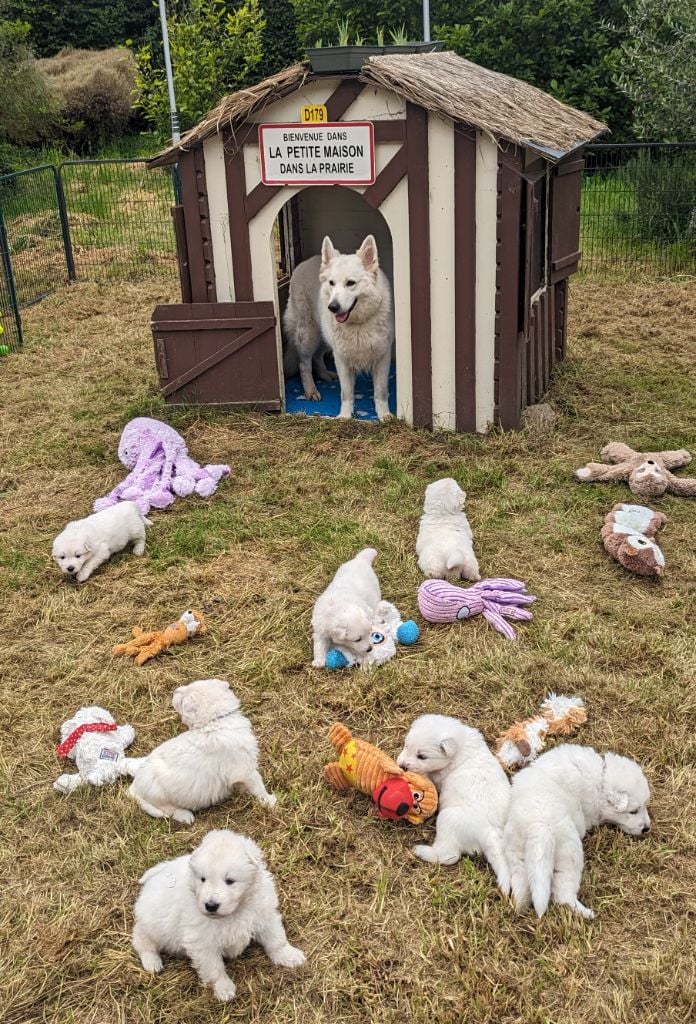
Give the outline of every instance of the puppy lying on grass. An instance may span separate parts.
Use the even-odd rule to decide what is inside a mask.
[[[153,524],[144,517],[134,502],[125,501],[79,520],[70,522],[53,542],[52,556],[62,572],[80,582],[86,581],[96,569],[113,555],[132,543],[134,556],[142,556],[145,549],[146,527]]]

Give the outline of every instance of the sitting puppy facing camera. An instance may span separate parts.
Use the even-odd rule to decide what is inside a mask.
[[[96,569],[113,555],[132,543],[134,556],[142,556],[145,549],[146,527],[153,524],[144,517],[134,502],[124,501],[80,520],[70,522],[53,542],[52,556],[62,572],[80,582],[86,581]]]
[[[522,912],[532,903],[539,918],[544,915],[550,901],[567,906],[575,913],[590,920],[595,914],[578,900],[584,862],[582,840],[587,831],[603,823],[611,823],[632,836],[644,835],[651,827],[647,808],[650,798],[648,783],[641,769],[633,760],[611,753],[601,755],[592,748],[573,744],[563,744],[541,756],[513,778],[509,813],[504,832],[505,851],[510,869],[512,894],[517,911]]]
[[[479,566],[473,550],[473,534],[464,509],[466,494],[452,478],[443,478],[427,486],[425,493],[424,504],[416,546],[419,567],[426,577],[444,579],[451,575],[474,581],[480,580]]]
[[[164,742],[143,759],[127,759],[127,771],[134,777],[129,792],[146,812],[154,817],[170,817],[185,824],[193,824],[195,811],[205,808],[228,798],[236,785],[270,807],[276,804],[276,797],[268,793],[258,769],[258,745],[249,720],[241,713],[239,700],[224,679],[197,680],[174,691],[171,704],[189,730]]]
[[[235,997],[236,987],[226,970],[223,958],[236,959],[253,940],[262,946],[274,964],[290,968],[305,964],[304,952],[288,943],[279,909],[274,880],[265,865],[262,852],[252,840],[228,830],[216,830],[208,833],[192,854],[156,864],[139,879],[142,888],[134,908],[133,946],[147,972],[157,973],[163,969],[161,953],[186,956],[190,959],[203,984],[211,984],[217,1000],[228,1001]]]

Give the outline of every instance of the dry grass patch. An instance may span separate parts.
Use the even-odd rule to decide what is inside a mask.
[[[693,501],[665,497],[656,504],[670,516],[661,538],[669,572],[661,584],[630,577],[604,554],[598,534],[607,509],[630,494],[621,486],[576,486],[569,474],[614,437],[641,447],[696,448],[694,295],[688,282],[617,288],[586,281],[572,290],[570,358],[560,369],[549,396],[563,415],[555,432],[533,441],[515,432],[482,438],[418,432],[399,424],[383,426],[255,415],[166,417],[185,434],[194,458],[232,464],[232,474],[211,500],[186,499],[155,517],[145,558],[119,556],[79,589],[61,579],[48,557],[53,536],[123,476],[115,452],[122,427],[135,414],[161,415],[147,325],[153,305],[174,298],[162,285],[75,286],[27,311],[25,352],[3,360],[0,411],[0,589],[2,593],[3,775],[2,931],[5,943],[1,1019],[8,1024],[200,1024],[205,1021],[459,1024],[685,1023],[694,1013],[693,919],[696,908],[694,617],[696,611]],[[588,838],[583,898],[599,915],[588,925],[554,907],[543,921],[515,917],[479,861],[439,871],[413,859],[409,846],[433,831],[378,822],[365,799],[336,796],[321,783],[322,766],[333,756],[325,732],[335,718],[394,753],[414,715],[429,709],[465,716],[491,739],[515,718],[533,713],[549,688],[584,696],[590,717],[580,739],[639,758],[653,783],[655,831],[642,843],[605,829]],[[538,597],[534,620],[509,644],[481,620],[424,632],[421,643],[371,675],[323,673],[310,669],[309,615],[314,598],[341,560],[366,543],[377,545],[384,594],[411,616],[419,579],[413,549],[424,486],[438,475],[455,475],[469,493],[468,509],[484,574],[519,576]],[[98,702],[137,727],[134,753],[141,754],[179,728],[169,702],[174,686],[206,675],[226,675],[239,693],[260,739],[263,773],[280,804],[269,812],[242,796],[199,816],[191,829],[147,818],[127,796],[124,784],[59,798],[50,785],[61,770],[53,752],[60,722],[82,703]],[[239,998],[224,1009],[202,990],[188,964],[170,962],[156,980],[142,973],[128,940],[137,877],[155,860],[187,852],[208,829],[228,824],[261,841],[278,882],[290,940],[306,948],[310,963],[298,974],[275,969],[255,947],[232,968]],[[110,653],[134,623],[159,627],[189,605],[206,607],[211,632],[140,669]]]

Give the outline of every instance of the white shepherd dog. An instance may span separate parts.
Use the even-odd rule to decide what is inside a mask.
[[[650,820],[647,808],[650,796],[648,783],[641,769],[633,760],[611,753],[601,755],[589,747],[571,744],[563,744],[544,754],[513,778],[510,808],[504,834],[505,851],[510,868],[513,900],[518,911],[526,909],[531,901],[538,916],[542,917],[551,901],[568,906],[575,913],[589,919],[595,914],[578,900],[578,895],[584,863],[582,839],[589,830],[603,823],[611,823],[630,835],[638,836],[649,832]]]
[[[394,320],[391,285],[379,266],[376,242],[369,234],[355,254],[343,255],[335,249],[329,236],[323,239],[321,254],[299,264],[292,274],[288,301],[283,320],[288,346],[285,368],[288,375],[294,357],[298,362],[305,398],[319,401],[321,397],[315,385],[312,373],[313,357],[322,380],[331,378],[323,363],[323,343],[332,350],[341,388],[341,405],[339,418],[351,418],[353,414],[355,374],[359,371],[370,372],[373,378],[375,406],[378,418],[382,420],[389,418],[388,397],[388,381],[394,338]]]

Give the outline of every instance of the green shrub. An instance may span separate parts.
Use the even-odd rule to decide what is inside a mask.
[[[67,48],[54,57],[44,59],[38,62],[49,79],[61,111],[64,138],[80,152],[91,152],[125,133],[131,120],[137,95],[135,64],[132,54],[126,48],[115,48],[103,51],[78,50]]]
[[[652,158],[650,151],[643,151],[624,168],[622,173],[625,181],[633,191],[635,201],[634,220],[636,235],[642,241],[675,243],[696,236],[696,150],[677,150],[662,155],[659,159]]]
[[[0,143],[18,146],[37,144],[51,135],[57,118],[56,105],[46,76],[42,73],[27,42],[30,26],[21,22],[0,20]]]

